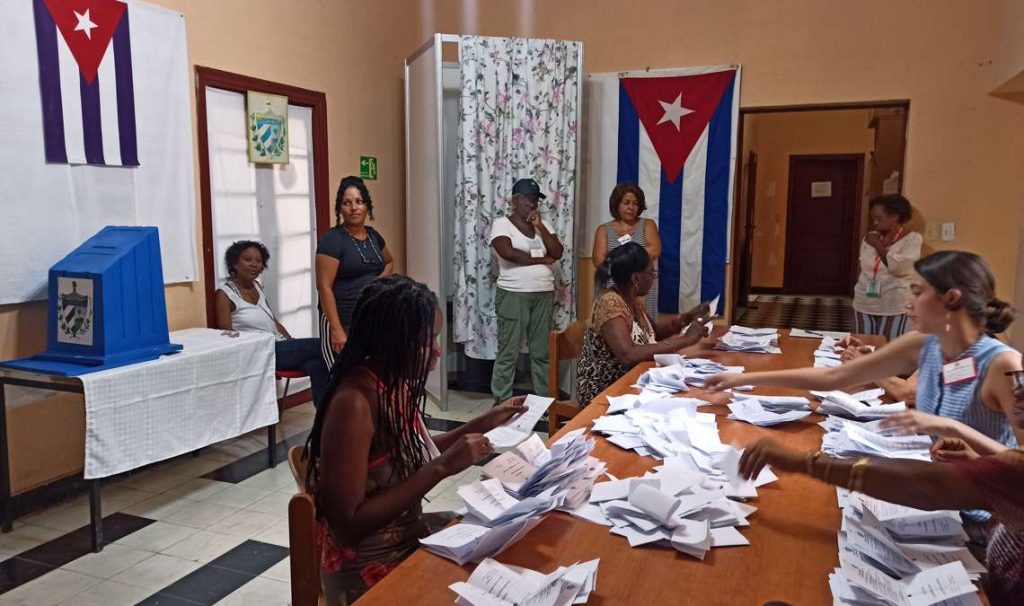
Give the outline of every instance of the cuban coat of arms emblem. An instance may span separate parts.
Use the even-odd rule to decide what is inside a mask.
[[[58,299],[56,324],[57,328],[57,338],[59,342],[91,346],[93,342],[93,280],[87,278],[59,276],[58,281]]]

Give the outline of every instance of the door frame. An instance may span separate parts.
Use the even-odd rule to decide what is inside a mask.
[[[330,189],[328,155],[327,110],[325,93],[197,65],[195,69],[196,103],[203,259],[205,284],[206,322],[208,327],[213,328],[215,323],[215,265],[212,226],[212,201],[206,97],[206,87],[212,87],[242,94],[252,90],[288,97],[288,104],[312,108],[313,171],[314,175],[313,189],[317,238],[321,237],[330,227]]]
[[[849,154],[800,154],[790,155],[787,180],[787,200],[786,213],[787,223],[785,249],[785,260],[782,292],[790,294],[792,283],[791,264],[787,261],[792,258],[792,241],[789,220],[793,213],[792,208],[794,203],[795,191],[793,184],[794,166],[801,161],[842,161],[847,160],[856,162],[856,194],[854,202],[854,228],[850,234],[852,255],[848,294],[852,296],[854,285],[859,272],[858,264],[861,221],[861,209],[863,204],[864,186],[865,154],[847,153]]]

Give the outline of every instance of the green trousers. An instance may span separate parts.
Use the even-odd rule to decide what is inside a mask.
[[[554,300],[554,292],[513,292],[497,288],[495,302],[498,335],[498,348],[493,368],[491,387],[495,401],[501,402],[512,396],[512,389],[515,377],[516,363],[524,338],[528,345],[532,381],[534,393],[547,397],[549,389],[548,375],[549,369],[549,333],[551,329]]]

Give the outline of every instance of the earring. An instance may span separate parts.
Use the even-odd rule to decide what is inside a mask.
[[[949,322],[951,315],[948,311],[947,313],[946,318],[945,328],[945,332],[949,333],[950,329],[950,324]]]

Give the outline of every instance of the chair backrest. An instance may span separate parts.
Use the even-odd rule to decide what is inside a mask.
[[[549,336],[549,379],[550,397],[558,398],[558,384],[558,362],[564,360],[575,359],[580,356],[582,349],[583,337],[587,327],[587,322],[577,321],[571,324],[563,331],[550,331]]]
[[[305,481],[307,466],[304,446],[294,446],[288,450],[288,462],[299,491],[290,500],[288,508],[290,559],[291,589],[293,606],[318,606],[322,593],[320,575],[320,551],[317,539],[317,526],[315,502],[312,495],[307,491]]]

